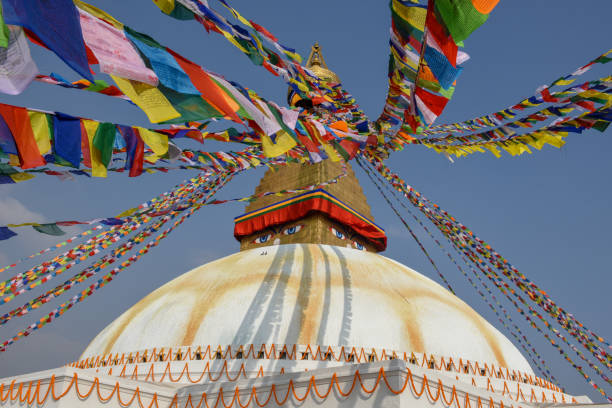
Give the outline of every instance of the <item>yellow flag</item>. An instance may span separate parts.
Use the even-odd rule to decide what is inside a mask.
[[[148,84],[111,75],[113,79],[122,92],[133,102],[143,110],[152,123],[157,123],[180,117],[180,113],[176,111],[170,102],[166,98],[159,89]]]
[[[337,152],[331,145],[327,144],[326,143],[323,147],[328,156],[333,162],[337,162],[341,160],[341,158]]]
[[[140,136],[146,145],[153,151],[154,155],[147,156],[147,160],[148,160],[154,163],[162,156],[166,154],[168,150],[168,136],[164,134],[152,131],[141,127],[137,127]]]
[[[74,4],[80,9],[89,13],[101,19],[106,21],[112,25],[116,28],[123,30],[123,24],[105,12],[83,1],[79,0],[74,0]]]
[[[20,182],[24,181],[29,180],[35,177],[35,176],[29,173],[21,172],[19,173],[15,173],[8,175],[16,182]]]
[[[558,148],[560,148],[566,143],[563,139],[564,136],[567,136],[568,132],[558,132],[557,134],[550,132],[546,131],[542,131],[545,133],[542,138],[544,142]]]
[[[292,83],[297,86],[300,90],[304,92],[308,92],[310,91],[308,87],[302,83],[297,81],[297,80],[291,78],[290,81]]]
[[[495,145],[491,144],[486,144],[483,146],[492,152],[495,156],[496,158],[500,158],[501,156],[501,155],[498,148]]]
[[[138,210],[138,208],[131,208],[121,213],[116,216],[117,218],[121,218],[129,216],[137,212]]]
[[[20,160],[18,155],[13,154],[9,154],[9,165],[13,166],[14,167],[20,167],[21,165]]]
[[[273,142],[271,138],[267,135],[263,134],[261,139],[263,151],[266,157],[276,157],[281,155],[285,153],[297,145],[297,143],[288,133],[283,130],[276,133],[276,142]]]
[[[393,9],[401,18],[405,20],[411,25],[419,30],[423,31],[425,27],[425,23],[427,12],[427,8],[415,7],[410,7],[404,6],[401,2],[397,0],[393,0],[392,5]]]
[[[560,86],[566,86],[571,84],[576,80],[574,79],[561,79],[557,81],[555,81],[553,85]]]
[[[84,119],[83,118],[82,123],[88,138],[89,150],[92,168],[92,177],[107,177],[107,170],[103,163],[102,163],[100,151],[95,147],[93,141],[100,122]]]
[[[33,132],[40,154],[43,155],[47,153],[51,150],[51,138],[49,126],[46,114],[40,112],[30,111],[28,113],[30,120],[31,125]]]
[[[175,6],[175,1],[173,0],[153,0],[153,1],[165,14],[169,14],[174,10]]]
[[[259,166],[261,163],[262,162],[258,159],[254,157],[248,157],[248,159],[251,163],[252,166],[255,167]]]
[[[248,53],[248,51],[239,43],[238,43],[232,35],[224,30],[223,31],[220,27],[219,29],[222,33],[223,36],[230,42],[244,53]]]

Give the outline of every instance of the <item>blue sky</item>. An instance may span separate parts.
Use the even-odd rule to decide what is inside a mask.
[[[389,163],[405,180],[471,228],[586,325],[611,340],[609,289],[612,285],[610,243],[612,197],[609,176],[612,172],[612,130],[570,136],[562,150],[551,147],[521,157],[476,155],[451,162],[424,147],[412,146],[392,156]],[[466,50],[471,56],[459,80],[455,96],[437,123],[462,120],[508,107],[533,94],[536,88],[572,71],[610,48],[612,4],[609,0],[537,0],[502,0],[487,22],[466,41]],[[92,338],[123,311],[162,284],[196,266],[237,251],[232,219],[244,210],[240,203],[204,208],[113,283],[53,323],[0,354],[0,377],[51,368],[76,359]],[[246,16],[265,26],[281,40],[306,56],[315,40],[320,43],[327,62],[372,119],[380,113],[386,92],[387,43],[390,20],[386,2],[337,0],[321,1],[236,0],[230,3]],[[134,179],[115,174],[106,179],[77,178],[66,182],[42,175],[29,182],[0,187],[0,223],[111,217],[152,197],[194,174],[184,170],[165,174],[145,175]],[[162,15],[150,0],[90,1],[138,31],[145,32],[203,66],[251,88],[266,98],[284,103],[287,86],[251,62],[218,35],[208,35],[198,23],[176,21]],[[133,125],[147,125],[143,112],[118,99],[34,83],[21,96],[0,95],[1,102]],[[360,178],[377,223],[388,231],[389,247],[385,255],[438,280],[434,270],[365,176]],[[568,392],[598,397],[584,381],[533,331],[526,331]],[[413,226],[460,296],[498,327],[487,306],[416,225]],[[58,239],[20,229],[20,237],[0,243],[0,264],[5,264],[51,245]],[[263,172],[259,169],[239,176],[219,194],[218,198],[235,197],[251,194]],[[32,45],[41,73],[57,72],[71,79],[78,78],[53,55]],[[4,326],[0,331],[3,340],[41,315],[33,314]],[[585,75],[585,80],[610,74],[610,64]],[[209,142],[203,148],[215,151],[229,146]],[[66,228],[69,234],[79,232],[79,228]]]

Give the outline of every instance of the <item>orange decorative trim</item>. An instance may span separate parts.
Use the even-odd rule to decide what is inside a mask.
[[[299,360],[302,353],[308,353],[308,360],[322,361],[327,360],[359,363],[392,359],[399,359],[412,364],[431,369],[483,376],[528,384],[558,392],[564,392],[558,386],[546,380],[531,374],[497,366],[493,364],[474,362],[460,358],[456,360],[451,357],[438,357],[424,353],[421,357],[413,353],[401,352],[392,350],[357,347],[339,347],[337,351],[331,346],[326,347],[307,345],[255,345],[254,344],[235,346],[228,345],[187,347],[171,348],[154,348],[149,350],[103,356],[93,356],[67,365],[79,368],[93,368],[144,362],[154,362],[217,359],[237,359],[239,355],[244,359],[253,358]]]
[[[194,406],[194,396],[189,394],[183,408],[218,408],[220,403],[225,408],[233,407],[236,403],[240,408],[247,408],[253,403],[260,407],[265,407],[273,397],[276,405],[284,405],[291,397],[298,402],[302,402],[311,395],[315,396],[320,399],[326,399],[335,389],[338,394],[345,398],[351,395],[359,383],[359,390],[366,394],[373,394],[382,383],[392,394],[398,395],[406,391],[408,387],[416,398],[420,398],[426,393],[429,400],[434,403],[440,400],[446,407],[472,408],[472,400],[476,403],[476,408],[487,408],[504,407],[503,401],[496,402],[492,398],[486,399],[466,393],[461,402],[456,387],[452,386],[450,392],[446,392],[444,384],[441,380],[433,382],[423,375],[420,387],[415,383],[415,379],[410,369],[406,367],[406,375],[403,385],[396,389],[389,383],[385,369],[381,367],[376,378],[374,385],[368,389],[358,369],[354,372],[350,387],[341,388],[337,373],[333,374],[326,391],[322,392],[317,384],[316,376],[311,376],[306,391],[301,395],[297,394],[294,380],[290,379],[288,383],[281,386],[271,385],[266,399],[262,399],[255,386],[251,387],[246,402],[242,400],[240,395],[249,389],[235,387],[231,393],[231,401],[227,402],[223,388],[219,389],[213,404],[209,404],[208,393],[201,393],[198,403]],[[27,402],[29,406],[35,402],[39,405],[44,405],[50,394],[55,402],[66,396],[72,389],[80,399],[88,399],[96,390],[96,395],[101,402],[106,403],[114,397],[121,407],[127,408],[137,401],[139,407],[146,408],[159,407],[158,400],[158,394],[154,392],[149,406],[143,404],[138,386],[130,395],[122,397],[118,380],[108,395],[101,394],[100,380],[96,377],[88,389],[84,392],[80,389],[78,373],[74,373],[69,384],[60,394],[56,394],[56,376],[52,376],[43,398],[40,398],[40,380],[29,382],[26,393],[22,382],[17,388],[13,380],[9,386],[0,383],[0,402],[13,402],[18,400],[22,403]],[[171,408],[179,408],[177,394],[172,399]],[[31,394],[32,386],[36,382],[36,390]],[[278,390],[286,386],[286,391]]]

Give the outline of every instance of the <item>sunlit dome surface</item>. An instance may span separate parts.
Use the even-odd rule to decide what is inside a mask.
[[[489,363],[529,373],[534,373],[525,359],[512,343],[464,302],[430,279],[399,263],[374,253],[327,245],[295,244],[243,251],[201,266],[173,280],[146,296],[99,333],[83,353],[83,358],[117,352],[127,352],[156,347],[171,347],[193,345],[290,344],[368,347],[432,354]]]

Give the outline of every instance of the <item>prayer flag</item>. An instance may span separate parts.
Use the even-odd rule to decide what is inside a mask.
[[[216,82],[212,80],[206,72],[199,66],[181,56],[170,49],[166,50],[174,57],[177,62],[189,77],[204,99],[219,111],[223,113],[230,119],[238,123],[243,123],[236,113],[240,108],[238,104],[230,97],[226,93]]]
[[[54,124],[54,152],[56,155],[70,163],[74,168],[79,168],[81,157],[81,130],[80,119],[63,113],[58,112],[53,116]]]
[[[82,122],[83,129],[88,142],[87,145],[89,150],[88,154],[93,177],[107,177],[107,165],[103,164],[101,150],[95,146],[95,139],[100,123],[92,120],[83,119]],[[114,143],[115,131],[114,127],[112,127],[112,134],[109,132],[101,133],[101,136],[97,143],[103,147],[106,146],[107,140],[104,138],[113,139],[110,143],[112,149],[112,143]],[[110,125],[106,127],[110,129]],[[85,157],[85,150],[84,152],[83,151]]]
[[[93,141],[93,146],[99,151],[100,155],[100,161],[103,166],[106,169],[110,163],[112,156],[116,133],[116,126],[111,123],[100,123],[96,131]]]
[[[20,94],[32,81],[38,73],[38,69],[30,54],[29,46],[22,28],[17,26],[11,26],[8,47],[4,48],[0,48],[0,92],[6,93],[12,95]]]
[[[152,131],[141,127],[136,127],[137,130],[141,138],[148,147],[153,151],[153,155],[147,157],[147,160],[154,162],[164,155],[168,152],[168,136],[164,134]]]
[[[458,44],[468,38],[470,34],[483,24],[488,18],[489,14],[495,7],[500,0],[435,0],[435,7],[456,44]]]
[[[154,72],[148,68],[123,31],[111,25],[83,10],[79,10],[80,19],[84,40],[86,44],[95,56],[99,63],[100,71],[105,73],[119,76],[124,78],[146,83],[154,86],[158,84],[158,79]]]
[[[0,47],[4,48],[8,46],[9,40],[9,30],[7,26],[4,21],[3,14],[3,8],[1,2],[0,3]]]
[[[16,155],[18,154],[14,139],[11,131],[9,127],[4,118],[0,114],[0,148],[4,154]]]
[[[285,153],[297,145],[297,143],[292,136],[285,131],[283,130],[277,132],[273,138],[269,136],[264,134],[261,139],[262,143],[262,147],[264,154],[268,157],[276,157],[281,155]]]
[[[56,223],[50,223],[48,224],[32,225],[33,229],[41,233],[43,233],[49,235],[58,236],[65,235],[65,232],[58,227]]]
[[[18,234],[14,232],[7,227],[2,226],[1,228],[0,226],[0,241],[3,240],[5,240],[13,237],[17,235]],[[0,182],[1,184],[1,180]]]
[[[114,218],[109,218],[101,220],[100,221],[101,224],[112,226],[115,225],[121,225],[125,222],[123,220],[116,218],[112,217]]]
[[[437,117],[441,114],[449,100],[442,96],[436,95],[429,92],[420,87],[416,87],[415,94],[417,103],[417,107],[423,118],[428,125],[434,122]]]
[[[175,6],[175,0],[153,0],[153,1],[160,9],[160,10],[166,14],[169,14],[174,10]]]
[[[51,1],[41,0],[3,0],[4,10],[4,17],[7,24],[19,25],[34,33],[42,42],[46,46],[77,72],[84,77],[93,82],[93,78],[88,63],[87,55],[80,24],[78,12],[72,0],[55,0]]]
[[[41,166],[46,163],[39,151],[32,129],[29,118],[27,109],[8,105],[0,104],[0,112],[13,137],[20,163],[21,168],[26,169]]]
[[[161,84],[182,94],[192,94],[199,95],[200,93],[193,84],[189,77],[172,56],[166,49],[149,36],[135,31],[126,26],[124,26],[125,32],[129,39],[136,47],[148,60],[150,66],[158,77]]]
[[[270,119],[264,114],[247,98],[231,84],[220,77],[214,75],[210,75],[213,79],[229,92],[260,128],[268,135],[272,135],[282,129],[277,122]]]
[[[133,128],[128,126],[118,125],[117,128],[125,141],[126,149],[126,160],[125,169],[129,170],[129,177],[134,177],[138,176],[142,173],[144,157],[144,143],[137,132]]]
[[[463,69],[460,67],[457,68],[453,66],[446,56],[432,47],[426,45],[425,49],[424,58],[428,66],[440,84],[445,90],[451,87]]]
[[[461,56],[462,61],[458,61],[459,55],[458,47],[444,25],[439,22],[438,17],[434,11],[434,3],[432,0],[428,5],[428,11],[426,20],[427,34],[427,45],[433,47],[438,51],[445,55],[449,62],[455,67],[465,61],[467,54],[463,53]]]
[[[51,132],[50,125],[47,114],[40,112],[32,111],[28,111],[31,126],[38,149],[41,155],[45,155],[51,151]]]
[[[181,117],[181,115],[172,105],[160,90],[148,84],[127,79],[111,75],[111,76],[121,91],[133,102],[142,109],[152,123],[158,123]]]
[[[118,29],[123,30],[123,24],[110,15],[104,11],[80,0],[73,0],[75,5],[81,10],[85,11],[94,16],[104,21]]]

